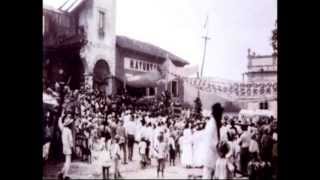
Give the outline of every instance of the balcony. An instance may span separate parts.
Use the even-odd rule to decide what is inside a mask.
[[[277,72],[277,65],[265,65],[261,66],[248,66],[248,73],[261,72]]]
[[[44,35],[43,40],[44,46],[50,48],[50,47],[55,48],[63,46],[74,45],[80,45],[80,46],[86,43],[86,34],[83,27],[74,28],[62,27],[56,27],[53,31],[49,32],[45,32]]]

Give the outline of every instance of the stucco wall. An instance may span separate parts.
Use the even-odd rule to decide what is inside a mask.
[[[248,74],[248,76],[247,77],[249,82],[254,81],[252,82],[268,81],[276,82],[277,80],[277,73],[272,72],[268,73],[269,72],[264,72],[262,73],[252,73]]]
[[[270,100],[272,101],[268,101],[268,110],[272,111],[275,116],[277,117],[277,100]],[[248,104],[247,102],[247,107],[246,109],[254,110],[258,110],[260,107],[260,102],[249,102]]]
[[[141,53],[136,52],[119,47],[117,47],[116,50],[116,70],[115,70],[117,78],[118,77],[124,77],[125,72],[124,65],[124,58],[126,57],[135,58],[141,60],[145,60],[143,61],[155,63],[160,65],[161,64],[166,60],[158,57],[155,57]],[[184,96],[183,85],[183,83],[181,79],[178,79],[178,89],[179,87],[178,94],[180,96],[173,99],[178,100],[182,101]],[[159,84],[157,87],[157,95],[158,95],[165,90],[165,85],[163,84]],[[171,88],[171,83],[169,83],[168,88],[169,91]],[[122,86],[120,84],[120,83],[117,83],[116,87]],[[137,74],[140,74],[142,72],[137,72]]]
[[[81,53],[81,57],[85,59],[86,63],[85,73],[92,73],[95,65],[98,60],[104,60],[108,63],[110,70],[111,75],[115,76],[115,43],[116,39],[115,32],[115,0],[88,0],[85,5],[84,8],[79,11],[79,26],[83,26],[87,36],[88,43],[82,48]],[[98,33],[98,29],[99,11],[105,11],[105,33],[104,38],[100,38]],[[108,87],[107,92],[113,92],[112,83],[112,78],[109,81],[110,86]]]

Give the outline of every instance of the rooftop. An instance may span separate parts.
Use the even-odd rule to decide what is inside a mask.
[[[166,59],[168,53],[168,56],[173,62],[178,63],[182,65],[186,65],[190,63],[189,62],[165,50],[152,44],[129,38],[125,36],[117,36],[116,45],[122,48],[131,50],[154,56]]]

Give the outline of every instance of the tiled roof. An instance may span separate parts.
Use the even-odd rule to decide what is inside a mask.
[[[186,65],[190,63],[189,62],[161,48],[151,44],[144,42],[136,40],[123,36],[117,36],[116,41],[117,46],[127,49],[139,52],[153,56],[159,57],[165,59],[166,59],[168,53],[169,58],[174,62],[178,63],[182,65]]]

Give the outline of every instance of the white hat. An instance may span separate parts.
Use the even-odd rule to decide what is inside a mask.
[[[70,125],[73,121],[73,120],[68,118],[64,123],[64,126],[66,126]]]

